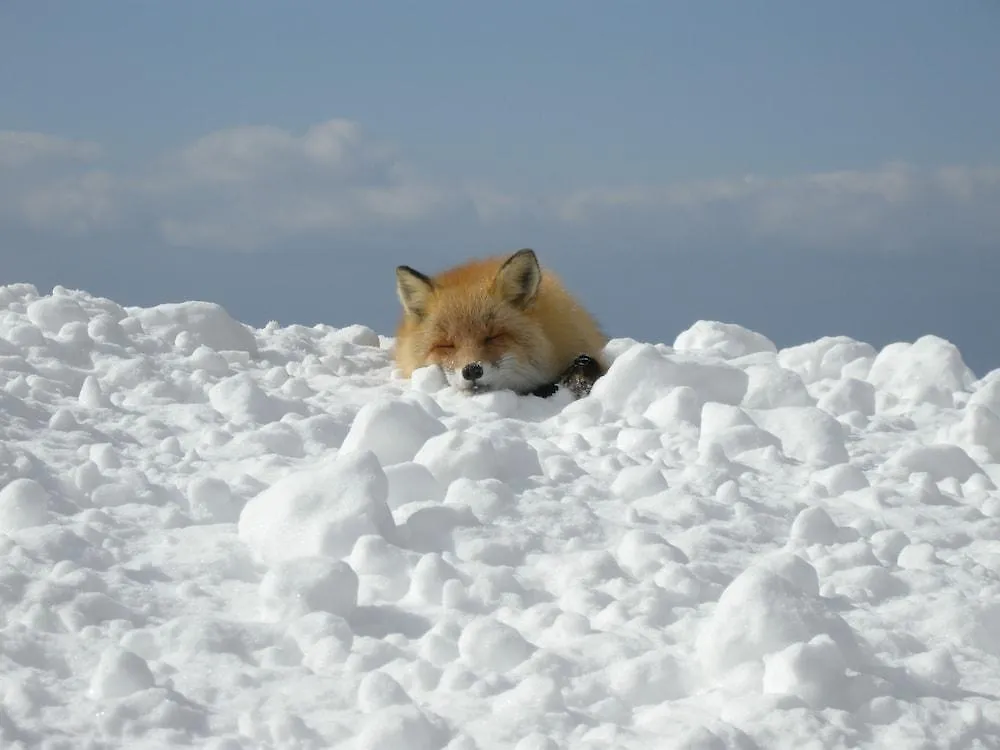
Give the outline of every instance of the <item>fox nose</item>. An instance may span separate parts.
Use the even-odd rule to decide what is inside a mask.
[[[482,365],[476,362],[465,365],[461,370],[463,378],[470,381],[474,381],[482,378],[484,373]]]

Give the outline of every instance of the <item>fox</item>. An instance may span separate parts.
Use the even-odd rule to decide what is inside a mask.
[[[508,255],[472,260],[430,277],[405,264],[396,267],[397,294],[403,310],[396,332],[395,364],[405,379],[419,368],[438,364],[451,387],[468,394],[500,390],[548,398],[564,387],[577,399],[588,395],[594,383],[608,371],[604,351],[608,339],[595,319],[569,292],[558,277],[547,269],[543,272],[534,249],[525,248]]]

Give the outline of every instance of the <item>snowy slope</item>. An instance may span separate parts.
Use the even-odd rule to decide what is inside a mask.
[[[457,396],[430,370],[407,382],[392,377],[391,341],[363,327],[243,327],[214,304],[190,303],[135,310],[61,287],[44,297],[27,284],[0,290],[0,748],[355,748],[364,750],[614,748],[995,748],[1000,740],[1000,370],[976,381],[953,346],[933,336],[879,350],[847,338],[828,338],[780,352],[764,337],[735,326],[702,321],[669,346],[615,340],[615,365],[586,400]]]

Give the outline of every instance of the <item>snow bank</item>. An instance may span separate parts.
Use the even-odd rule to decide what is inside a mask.
[[[842,336],[780,350],[764,336],[733,324],[699,321],[668,346],[617,339],[607,347],[614,363],[588,399],[456,395],[431,367],[407,381],[392,377],[391,342],[366,327],[247,327],[210,303],[179,303],[143,310],[58,287],[49,294],[21,283],[0,288],[0,743],[4,748],[337,748],[391,750],[551,750],[555,748],[996,747],[1000,724],[1000,593],[996,541],[1000,527],[1000,370],[975,381],[954,345],[933,336],[877,349]]]

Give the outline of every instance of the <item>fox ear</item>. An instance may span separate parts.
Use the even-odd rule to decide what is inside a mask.
[[[428,300],[434,288],[433,282],[430,278],[408,266],[403,265],[396,268],[397,294],[406,313],[420,319],[426,314]]]
[[[494,283],[497,290],[509,303],[517,307],[525,307],[533,301],[537,293],[541,281],[542,273],[535,252],[530,249],[522,249],[510,256],[499,269]]]

